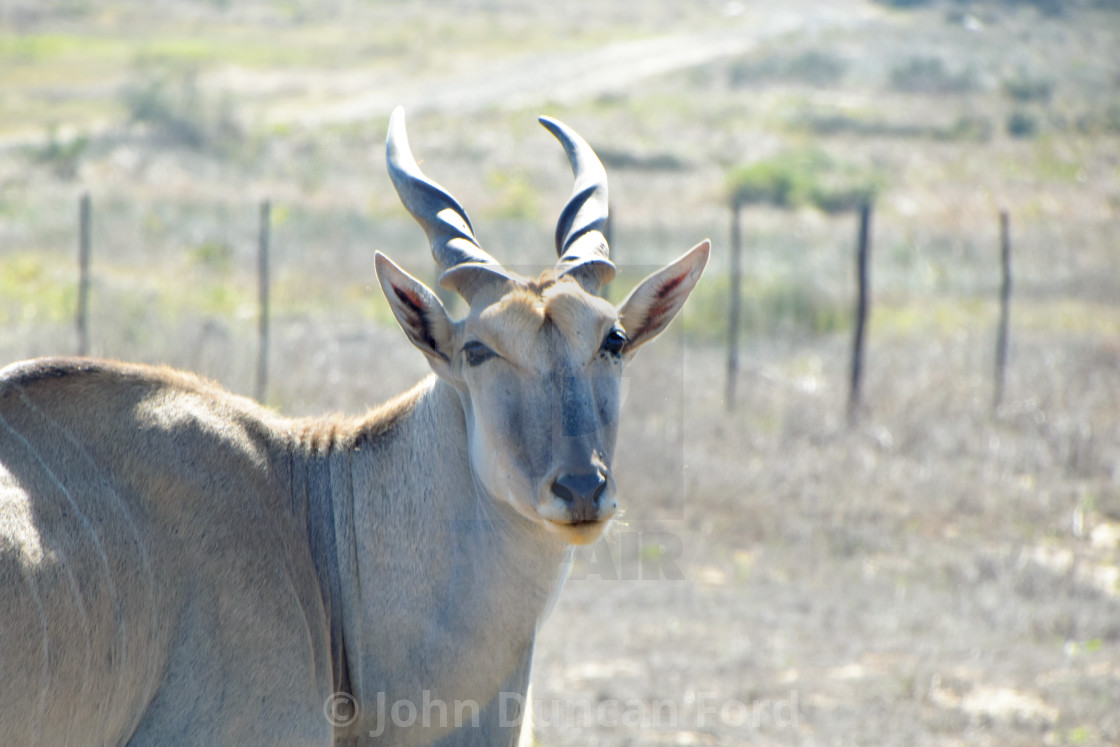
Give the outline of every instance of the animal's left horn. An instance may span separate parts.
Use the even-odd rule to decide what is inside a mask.
[[[439,282],[446,288],[457,291],[467,299],[480,282],[497,277],[508,278],[507,274],[500,264],[479,246],[469,219],[463,207],[442,187],[424,175],[412,154],[407,137],[403,107],[397,107],[391,115],[386,144],[386,155],[389,174],[403,204],[425,231],[430,243],[433,258],[444,269]]]
[[[609,257],[609,249],[605,235],[608,213],[607,179],[605,169],[588,143],[572,129],[557,120],[547,117],[539,117],[540,123],[554,135],[564,147],[575,178],[572,195],[562,211],[556,227],[556,247],[559,258],[557,268],[562,275],[578,271],[585,277],[590,276],[597,287],[608,282],[614,277],[615,269]]]

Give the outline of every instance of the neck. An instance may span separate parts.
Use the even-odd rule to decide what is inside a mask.
[[[379,733],[387,724],[377,721],[378,704],[407,700],[419,707],[422,701],[490,703],[530,653],[537,629],[562,583],[572,548],[483,491],[469,465],[466,422],[459,392],[432,376],[415,388],[356,423],[332,426],[328,437],[320,427],[305,440],[311,543],[331,622],[332,666],[336,690],[348,689],[357,700],[361,716],[351,728],[354,734]],[[524,697],[528,671],[513,685]]]

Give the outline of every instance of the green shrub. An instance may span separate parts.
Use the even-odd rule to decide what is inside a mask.
[[[1024,110],[1015,110],[1009,116],[1007,122],[1007,131],[1009,135],[1018,138],[1029,138],[1037,134],[1038,128],[1038,121],[1036,116]]]
[[[600,160],[608,170],[625,169],[644,171],[682,171],[688,168],[689,164],[683,159],[675,154],[666,152],[645,154],[626,149],[601,148],[596,152]]]
[[[926,138],[943,141],[961,141],[984,142],[990,140],[992,133],[992,123],[984,118],[962,115],[949,125],[902,122],[893,122],[876,118],[863,118],[857,115],[844,113],[817,113],[811,111],[797,113],[787,124],[792,128],[805,130],[815,135],[828,136],[847,135],[872,138]]]
[[[222,273],[228,273],[232,267],[234,253],[232,247],[224,241],[209,239],[188,250],[188,258],[193,265]]]
[[[836,161],[823,152],[815,149],[804,151],[788,151],[773,158],[734,169],[728,176],[727,191],[731,205],[764,204],[785,208],[811,205],[827,212],[837,212],[854,209],[865,203],[873,202],[882,186],[880,176],[857,166]]]
[[[28,149],[27,153],[31,160],[48,167],[59,177],[65,179],[73,179],[76,175],[81,158],[89,145],[89,138],[83,135],[64,140],[60,137],[56,125],[48,129],[47,141],[42,147]]]
[[[1021,71],[1013,77],[1004,80],[1002,86],[1004,93],[1013,100],[1020,103],[1028,103],[1032,102],[1047,103],[1051,100],[1054,85],[1052,81],[1034,77]]]
[[[1104,116],[1105,130],[1113,134],[1120,134],[1120,101],[1114,101],[1106,109]]]
[[[1066,9],[1063,4],[1063,0],[1004,0],[1012,4],[1023,4],[1033,6],[1045,15],[1052,16],[1062,15]]]
[[[817,50],[811,50],[792,56],[775,55],[761,58],[754,57],[738,60],[730,66],[728,72],[729,82],[732,87],[741,87],[767,81],[782,81],[803,83],[819,87],[833,86],[842,80],[847,71],[848,63],[836,54]]]
[[[196,70],[188,69],[176,70],[157,64],[144,71],[122,89],[120,97],[130,122],[145,124],[156,135],[173,143],[194,149],[227,152],[242,141],[242,132],[235,119],[231,101],[225,98],[217,99],[207,94],[198,87]]]
[[[810,203],[826,213],[838,213],[856,210],[865,205],[874,203],[880,188],[877,180],[869,176],[849,171],[844,171],[827,175],[816,182],[810,192]]]
[[[1102,102],[1096,107],[1078,116],[1074,124],[1076,130],[1082,134],[1091,135],[1115,135],[1120,134],[1120,100]]]
[[[780,207],[792,207],[797,201],[796,196],[803,188],[802,182],[805,167],[787,154],[771,160],[756,163],[736,169],[729,178],[729,193],[731,202],[736,205],[751,204],[768,204]]]
[[[932,94],[953,94],[971,92],[976,86],[976,77],[974,71],[968,69],[958,72],[951,72],[939,57],[912,57],[893,67],[890,73],[890,85],[895,90],[913,93]]]
[[[841,81],[847,70],[847,62],[833,54],[817,51],[810,51],[799,55],[790,60],[785,69],[785,77],[801,81],[822,87],[834,85]]]
[[[992,122],[987,118],[968,116],[960,116],[951,127],[935,131],[933,135],[934,139],[962,141],[986,142],[991,139],[993,128]]]

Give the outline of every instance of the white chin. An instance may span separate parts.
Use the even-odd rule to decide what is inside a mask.
[[[610,523],[610,518],[604,520],[570,523],[546,520],[550,530],[572,545],[589,545],[601,537]]]

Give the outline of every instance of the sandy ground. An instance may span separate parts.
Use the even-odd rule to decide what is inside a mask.
[[[724,406],[724,360],[716,342],[682,341],[679,326],[635,361],[619,450],[618,477],[627,512],[608,538],[579,553],[568,584],[538,640],[533,682],[537,742],[542,745],[954,745],[1120,744],[1120,385],[1120,346],[1110,322],[1090,323],[1079,305],[1070,322],[1042,303],[1052,295],[1093,290],[1103,307],[1115,303],[1114,208],[1102,194],[1086,194],[1077,174],[1060,183],[1014,174],[1025,151],[1061,171],[1066,151],[1097,153],[1084,143],[1043,136],[1032,146],[998,140],[983,163],[957,157],[969,143],[851,140],[851,151],[879,149],[900,172],[888,197],[881,258],[927,241],[910,275],[878,276],[889,293],[932,292],[912,277],[971,260],[986,245],[992,199],[938,192],[921,168],[1013,198],[1041,230],[1022,257],[1024,301],[1016,316],[1007,402],[989,414],[989,317],[980,312],[950,317],[945,329],[886,334],[873,316],[866,413],[854,430],[843,419],[847,334],[775,335],[747,342],[736,411]],[[759,46],[831,37],[840,51],[908,43],[881,4],[846,2],[719,3],[710,12],[727,16],[727,29],[681,32],[493,64],[473,57],[461,71],[378,82],[368,76],[210,70],[203,82],[246,98],[245,117],[278,126],[335,127],[382,116],[401,102],[435,129],[416,133],[441,180],[478,170],[477,158],[522,164],[543,138],[505,145],[506,130],[456,127],[455,115],[624,95],[659,76],[741,55]],[[204,198],[275,194],[298,206],[377,210],[383,234],[330,233],[341,212],[303,229],[277,227],[278,245],[301,237],[323,254],[302,261],[304,288],[370,273],[369,247],[423,247],[416,229],[370,187],[370,160],[311,185],[290,185],[287,171],[247,185],[198,154],[150,153],[121,135],[90,158],[82,179],[118,197],[132,234],[113,261],[128,261],[166,233],[156,198],[189,202],[189,242],[225,235],[205,224],[233,221],[195,208]],[[695,171],[611,173],[627,223],[618,246],[647,241],[667,260],[682,218],[719,238],[725,219],[719,193],[723,162],[774,151],[776,137],[724,101],[707,122],[668,96],[640,146],[695,158]],[[275,374],[272,398],[296,414],[355,409],[403,389],[424,367],[396,329],[353,320],[331,326],[318,312],[277,321],[274,361],[293,361],[287,383]],[[144,326],[151,313],[108,301],[98,307],[122,329],[97,329],[99,344],[116,356],[151,355],[222,378],[252,342],[249,324],[207,317],[155,332]],[[67,202],[47,203],[24,161],[0,163],[5,200],[24,188],[37,215],[3,213],[0,236],[21,247],[70,246],[69,184],[49,183]],[[773,212],[760,217],[762,236],[786,235],[811,269],[839,288],[832,218]],[[27,319],[0,331],[0,347],[8,361],[69,346],[71,323]],[[290,165],[356,158],[379,145],[380,131],[339,156],[297,132],[268,154]],[[637,129],[630,112],[598,115],[582,110],[593,140],[610,142],[616,125]],[[880,100],[864,91],[819,94],[843,113],[875,114]],[[787,113],[779,99],[809,92],[766,89],[736,92],[750,107]],[[105,263],[94,290],[104,297],[139,280]],[[1087,158],[1090,184],[1113,184],[1114,160]],[[1023,45],[1065,28],[1047,21],[1022,31]],[[743,129],[701,137],[721,117],[743,117]],[[726,258],[720,255],[703,283],[725,283]],[[306,270],[342,258],[329,281]],[[1049,244],[1073,247],[1060,263],[1045,251]],[[554,177],[558,196],[571,187],[562,166]],[[230,244],[254,246],[249,223]],[[965,103],[980,110],[990,91],[979,91]],[[1091,229],[1067,228],[1066,218],[1092,221]],[[483,174],[465,184],[493,193]],[[229,377],[248,382],[250,361]],[[942,99],[918,102],[936,116]],[[32,141],[12,137],[9,153]]]
[[[557,607],[540,636],[534,682],[541,745],[746,744],[865,745],[1114,743],[1120,736],[1120,671],[1114,658],[1120,630],[1117,556],[1116,471],[1119,443],[1109,422],[1094,449],[1095,477],[1071,481],[1049,448],[1037,448],[1043,432],[1012,410],[1037,406],[1021,400],[995,421],[969,412],[969,386],[947,386],[950,378],[877,385],[879,401],[863,424],[850,432],[839,424],[840,387],[826,384],[815,391],[766,380],[766,369],[782,359],[770,357],[745,377],[750,403],[733,415],[720,414],[719,359],[696,352],[684,369],[684,494],[676,504],[672,489],[647,484],[627,497],[635,517],[648,513],[641,504],[657,495],[671,506],[658,521],[635,518],[604,542],[583,553]],[[759,414],[777,403],[787,416],[779,433],[765,433]],[[1098,490],[1111,497],[1110,509],[1084,512],[1084,495]],[[883,346],[877,353],[886,368],[917,351]],[[940,416],[933,420],[914,404],[933,398]],[[817,348],[813,354],[840,365],[839,351]],[[917,353],[930,365],[942,354],[933,346]],[[622,449],[643,448],[634,430]],[[1020,352],[1029,368],[1041,350]]]

